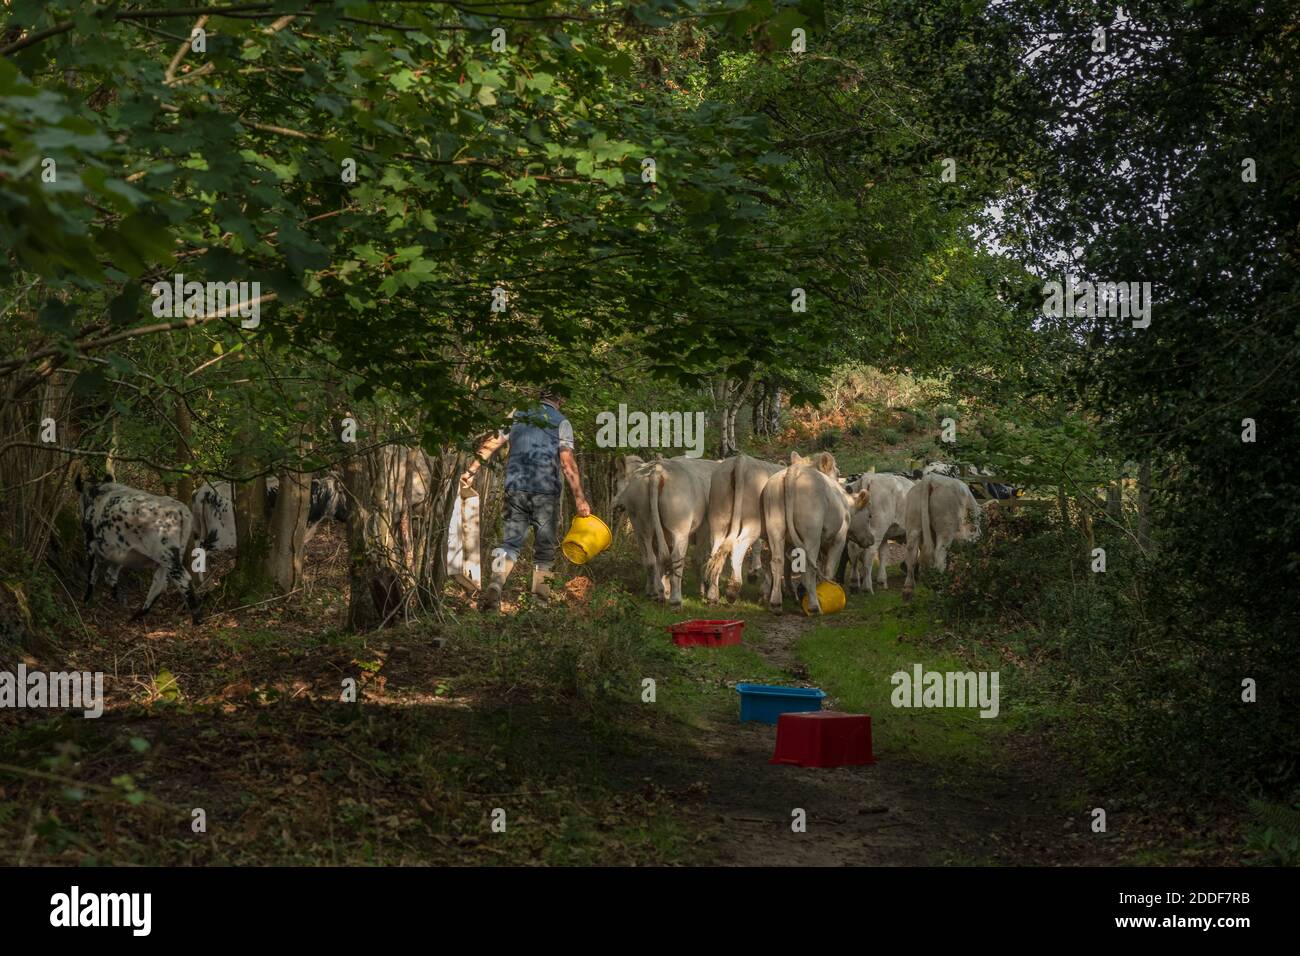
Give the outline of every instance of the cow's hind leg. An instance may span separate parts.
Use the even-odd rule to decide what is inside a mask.
[[[739,597],[744,577],[744,570],[745,560],[751,548],[756,546],[755,538],[743,534],[733,544],[730,556],[731,577],[726,596],[728,603],[734,603]]]
[[[904,601],[910,601],[913,595],[916,581],[919,575],[919,568],[921,545],[921,537],[919,531],[908,531],[907,536],[905,566],[906,575],[902,591],[902,597]]]
[[[679,608],[682,604],[682,583],[689,535],[679,533],[674,535],[670,547],[666,579],[668,586],[668,600],[671,606]]]
[[[769,544],[768,567],[768,602],[771,610],[779,615],[782,611],[783,591],[786,576],[785,571],[784,536],[780,534],[772,534]]]
[[[945,572],[949,547],[952,543],[950,539],[941,536],[937,536],[934,558],[934,565],[938,571]]]
[[[733,542],[717,537],[712,543],[708,560],[705,564],[701,584],[703,598],[710,604],[716,604],[719,600],[719,587],[723,566],[726,562],[729,550]]]
[[[106,583],[110,586],[111,594],[114,601],[120,604],[124,603],[125,598],[120,585],[120,577],[121,567],[118,565],[109,565],[105,570],[104,578]]]
[[[828,552],[824,557],[821,552],[821,527],[812,527],[806,531],[799,529],[804,540],[803,568],[796,589],[796,600],[801,601],[807,596],[809,614],[820,614],[821,610],[817,594],[817,586],[824,571],[827,578],[832,580],[836,569],[827,559],[831,557]],[[838,561],[838,552],[833,557]]]
[[[141,608],[132,616],[131,620],[138,620],[146,615],[165,588],[169,574],[168,568],[160,564],[155,571],[149,591]]]
[[[95,578],[97,558],[93,552],[87,552],[87,577],[86,586],[83,598],[83,603],[89,604],[93,593]]]
[[[649,598],[662,598],[661,586],[658,582],[658,563],[654,553],[653,546],[642,541],[642,561],[646,576],[645,595]]]
[[[171,553],[171,559],[167,577],[169,582],[184,596],[193,624],[199,624],[202,618],[201,611],[201,600],[198,596],[191,576],[186,568],[179,548],[172,548]]]

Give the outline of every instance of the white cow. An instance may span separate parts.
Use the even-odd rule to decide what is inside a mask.
[[[200,603],[186,568],[185,553],[189,546],[193,520],[188,507],[176,499],[153,495],[113,481],[111,475],[87,485],[78,474],[74,484],[79,492],[87,561],[87,584],[83,600],[88,604],[92,596],[98,565],[105,564],[105,578],[117,598],[119,573],[122,568],[154,568],[154,576],[146,599],[132,619],[138,619],[148,612],[169,582],[183,593],[195,624],[201,621]]]
[[[707,548],[708,525],[706,521],[710,479],[719,462],[683,457],[645,461],[635,454],[623,458],[615,505],[627,511],[640,546],[647,576],[646,594],[677,606],[682,604],[681,585],[688,546],[692,538]]]
[[[945,571],[948,551],[954,541],[975,540],[980,536],[981,508],[964,481],[937,474],[930,474],[914,484],[907,494],[905,502],[906,552],[906,578],[903,590],[903,598],[910,601],[922,562],[927,562],[940,571]]]
[[[847,488],[849,492],[867,491],[869,495],[869,506],[853,514],[848,535],[847,548],[849,561],[848,580],[855,590],[861,590],[864,581],[868,593],[874,593],[872,581],[872,560],[878,561],[879,567],[877,578],[882,588],[887,588],[886,556],[888,539],[905,542],[905,498],[914,481],[901,475],[889,473],[870,473],[863,475]]]
[[[734,603],[740,592],[742,570],[746,553],[753,547],[761,570],[761,549],[757,547],[762,534],[761,493],[771,475],[783,469],[781,465],[739,454],[720,463],[711,478],[708,505],[708,520],[710,532],[710,557],[705,569],[705,597],[712,604],[719,600],[720,579],[725,565],[730,562],[733,579],[727,591],[727,600]]]
[[[792,452],[790,466],[772,475],[761,493],[761,509],[768,562],[764,583],[771,611],[782,612],[782,589],[786,574],[786,546],[791,547],[792,573],[799,574],[801,587],[807,593],[810,613],[821,613],[816,588],[820,579],[833,580],[846,540],[852,512],[867,505],[868,493],[862,491],[851,497],[839,484],[837,467],[833,456],[824,452],[812,459],[804,458]]]

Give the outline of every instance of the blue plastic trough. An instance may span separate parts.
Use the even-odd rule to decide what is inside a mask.
[[[775,725],[778,721],[778,716],[783,713],[799,713],[821,711],[822,701],[827,695],[821,689],[788,687],[740,683],[735,686],[741,697],[740,722],[756,721]]]

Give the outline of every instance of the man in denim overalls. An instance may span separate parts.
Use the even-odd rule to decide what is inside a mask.
[[[505,444],[509,443],[504,498],[504,538],[500,550],[504,555],[493,554],[493,575],[479,602],[480,611],[498,611],[503,587],[517,560],[530,525],[534,531],[534,567],[530,591],[544,600],[551,598],[550,584],[558,541],[558,524],[563,475],[573,493],[578,516],[587,516],[592,512],[583,491],[574,451],[573,427],[559,410],[561,399],[552,392],[542,392],[540,405],[514,412],[512,428],[484,441],[460,481],[469,484],[480,466]]]

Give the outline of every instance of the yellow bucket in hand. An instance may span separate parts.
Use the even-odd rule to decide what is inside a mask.
[[[586,517],[575,516],[572,521],[569,532],[561,544],[561,551],[570,562],[577,565],[585,564],[609,546],[612,540],[612,533],[606,524],[593,514]]]
[[[822,614],[836,613],[844,609],[846,605],[846,595],[842,587],[837,583],[829,581],[821,581],[817,586],[816,592]],[[810,614],[808,597],[805,593],[802,603],[803,610],[806,615]]]

